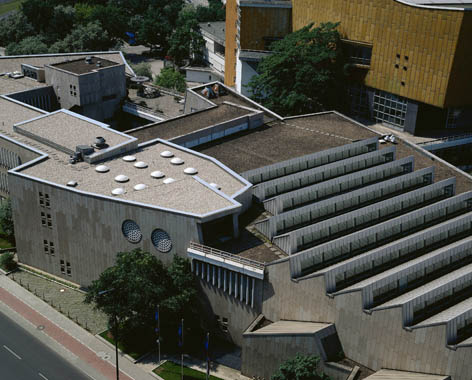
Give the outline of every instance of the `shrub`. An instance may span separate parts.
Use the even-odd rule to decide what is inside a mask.
[[[5,253],[0,255],[0,267],[7,271],[11,271],[17,268],[17,263],[14,259],[14,254],[12,253]]]
[[[160,74],[155,78],[155,84],[163,87],[176,90],[183,93],[186,89],[186,84],[185,77],[179,72],[170,67],[168,67],[161,70]]]
[[[147,76],[151,81],[153,77],[152,73],[151,66],[150,64],[145,62],[142,62],[138,64],[132,66],[133,70],[137,76]]]

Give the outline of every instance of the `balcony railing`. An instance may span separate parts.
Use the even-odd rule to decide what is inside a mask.
[[[266,264],[251,259],[245,258],[223,251],[207,246],[194,242],[190,242],[190,248],[205,254],[205,256],[209,254],[239,263],[239,264],[251,266],[263,270]]]

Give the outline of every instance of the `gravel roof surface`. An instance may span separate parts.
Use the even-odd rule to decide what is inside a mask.
[[[63,70],[77,74],[83,74],[87,73],[104,68],[118,65],[118,63],[113,61],[98,57],[94,56],[90,56],[91,58],[91,64],[87,63],[84,58],[80,58],[69,61],[61,62],[52,64],[52,66]],[[96,65],[100,62],[100,66]]]

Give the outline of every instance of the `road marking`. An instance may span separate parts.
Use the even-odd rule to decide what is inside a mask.
[[[4,348],[14,356],[18,359],[21,360],[22,358],[12,350],[10,348],[5,345],[3,345]]]
[[[45,380],[47,380],[49,379],[40,373],[38,373],[39,376]]]

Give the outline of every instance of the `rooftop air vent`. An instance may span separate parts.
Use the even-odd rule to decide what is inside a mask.
[[[95,147],[99,149],[103,149],[108,147],[108,143],[107,145],[106,142],[105,138],[99,136],[97,137],[96,138],[94,144]]]
[[[175,179],[171,178],[168,178],[164,180],[163,183],[165,184],[169,184],[175,182]]]
[[[124,156],[123,159],[126,162],[132,162],[136,161],[136,157],[131,155],[126,155],[128,156]]]
[[[75,181],[72,180],[66,183],[68,184],[65,184],[69,187],[75,187],[79,184]]]
[[[172,159],[171,160],[171,164],[176,165],[180,165],[184,163],[185,162],[181,159],[177,157],[176,157]]]
[[[161,152],[160,156],[165,158],[169,158],[174,156],[172,152],[168,151],[165,151]]]
[[[210,183],[210,186],[218,190],[221,190],[221,188],[218,184],[214,183]]]
[[[155,171],[151,173],[151,177],[159,179],[160,178],[162,178],[166,175],[160,171]]]
[[[82,157],[88,155],[90,155],[94,153],[94,148],[88,145],[77,145],[76,148],[76,152],[77,152],[81,153]]]
[[[189,168],[184,169],[184,173],[190,175],[194,175],[198,173],[198,172],[195,168],[191,167],[187,167]]]
[[[116,182],[120,182],[121,183],[126,182],[130,179],[126,176],[121,174],[119,175],[114,178]]]
[[[92,56],[87,56],[85,57],[85,61],[87,64],[91,64],[92,62]]]
[[[142,161],[139,161],[134,164],[134,165],[136,168],[143,169],[148,167],[147,163],[146,163]]]
[[[96,65],[97,67],[101,67],[102,66],[101,61],[97,61]]]
[[[108,167],[105,165],[100,165],[96,167],[95,170],[100,173],[105,173],[109,171],[109,167]]]
[[[138,184],[134,186],[134,190],[138,191],[143,190],[147,187],[145,184]]]
[[[122,188],[116,188],[114,189],[113,189],[111,193],[116,196],[117,195],[121,195],[125,194],[125,190]]]

